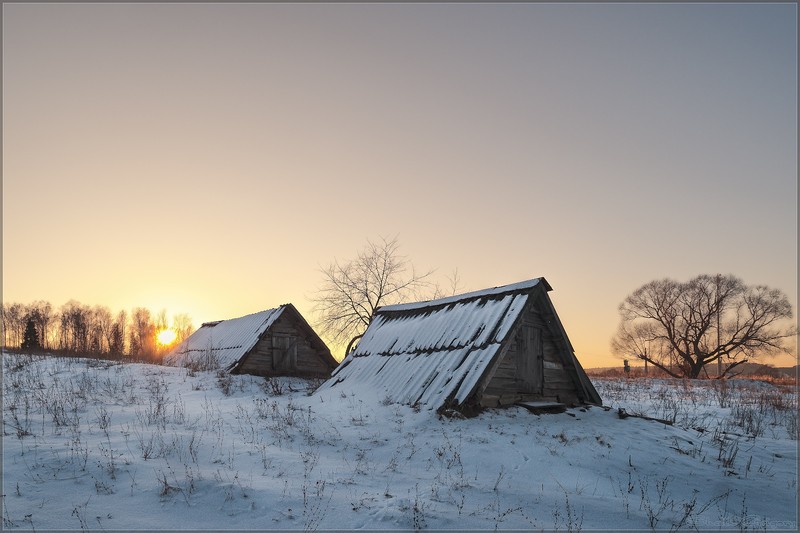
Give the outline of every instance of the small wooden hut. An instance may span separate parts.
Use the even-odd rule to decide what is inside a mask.
[[[266,376],[329,377],[337,363],[324,343],[292,304],[284,304],[279,307],[232,319],[206,323],[164,357],[165,363],[175,366],[193,366],[201,368],[220,368],[230,372]]]
[[[388,306],[377,309],[370,325],[354,351],[346,357],[319,391],[337,387],[356,388],[366,386],[392,401],[438,410],[449,408],[470,411],[525,402],[542,405],[574,406],[585,403],[601,405],[601,399],[574,355],[574,351],[547,292],[553,290],[543,277],[518,283],[431,301]]]

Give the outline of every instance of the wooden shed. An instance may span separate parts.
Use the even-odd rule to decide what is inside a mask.
[[[438,410],[453,408],[470,411],[525,402],[571,406],[587,403],[601,405],[601,399],[574,355],[574,351],[548,294],[552,289],[543,277],[523,282],[431,301],[396,305],[379,308],[356,349],[346,357],[319,391],[340,387],[353,388],[368,387],[392,401]]]
[[[219,368],[235,373],[271,376],[329,377],[337,363],[324,343],[292,304],[284,304],[279,307],[232,319],[206,323],[164,357],[165,364],[176,366],[194,366],[202,368]]]

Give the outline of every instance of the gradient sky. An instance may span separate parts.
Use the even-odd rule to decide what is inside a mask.
[[[609,355],[609,341],[618,324],[617,305],[642,283],[665,277],[686,280],[699,274],[728,273],[786,291],[797,313],[797,5],[792,4],[5,4],[3,8],[3,301],[100,304],[119,310],[139,306],[191,315],[195,323],[234,317],[291,302],[313,323],[309,298],[323,281],[319,267],[353,257],[368,239],[397,235],[403,252],[421,269],[437,268],[440,280],[458,267],[464,292],[544,276],[554,288],[551,296],[584,367],[618,365]],[[791,357],[770,361],[792,365]]]

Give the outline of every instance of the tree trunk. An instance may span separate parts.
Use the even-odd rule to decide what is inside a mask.
[[[356,341],[363,337],[363,334],[360,334],[351,339],[347,346],[346,350],[345,351],[345,357],[350,354],[351,349]]]

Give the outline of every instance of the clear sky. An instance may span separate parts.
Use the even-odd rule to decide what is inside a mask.
[[[792,4],[3,4],[3,301],[102,304],[116,310],[139,306],[191,315],[195,323],[230,318],[292,302],[313,323],[309,298],[323,281],[319,269],[334,259],[348,260],[370,239],[398,235],[402,250],[420,269],[437,268],[441,279],[457,267],[465,292],[543,276],[554,286],[551,296],[584,367],[618,365],[609,355],[609,341],[619,322],[616,306],[642,283],[665,277],[686,280],[699,274],[728,273],[786,291],[797,314],[797,5]]]

